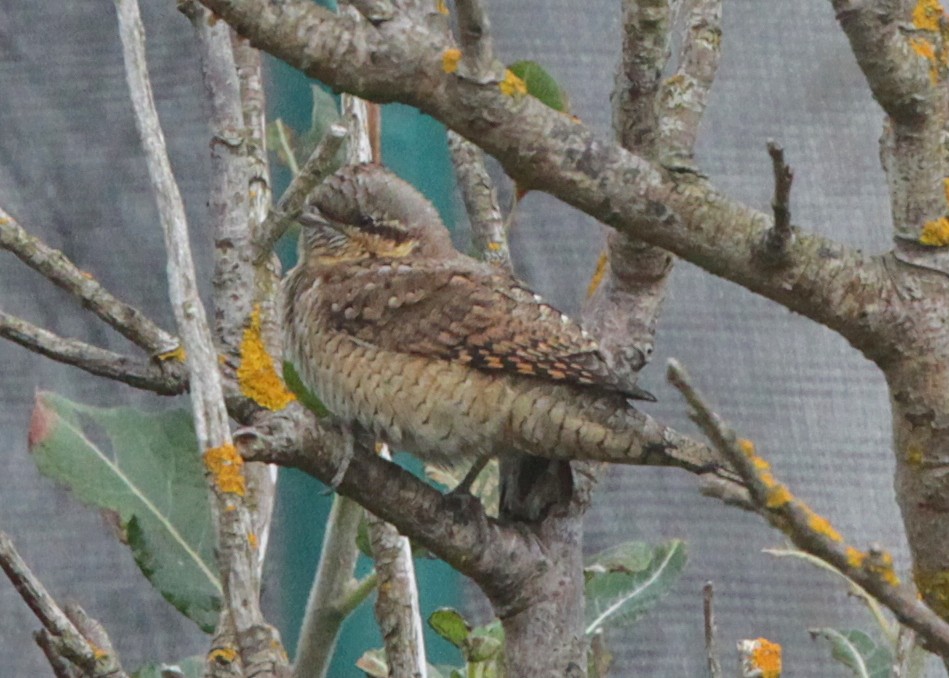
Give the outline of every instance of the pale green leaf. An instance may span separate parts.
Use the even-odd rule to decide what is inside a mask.
[[[813,639],[823,638],[831,643],[832,655],[834,659],[851,669],[853,675],[859,678],[889,678],[894,659],[890,651],[886,646],[877,644],[869,635],[859,630],[851,630],[841,631],[831,628],[808,629]]]
[[[654,548],[646,567],[639,567],[640,559],[636,557],[618,561],[612,556],[608,559],[613,563],[609,569],[599,566],[587,569],[588,577],[585,587],[586,606],[585,613],[585,624],[587,636],[606,626],[628,626],[639,620],[666,594],[678,579],[686,563],[686,545],[678,540],[673,540]],[[639,549],[630,547],[630,552],[635,556]]]
[[[81,501],[117,515],[119,523],[143,572],[168,601],[207,631],[213,631],[220,606],[221,587],[217,575],[214,556],[214,532],[201,459],[190,416],[183,409],[149,414],[128,407],[98,408],[75,403],[55,394],[41,391],[37,396],[30,429],[30,449],[40,471],[70,488]]]

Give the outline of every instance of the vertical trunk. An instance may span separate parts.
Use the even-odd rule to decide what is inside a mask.
[[[949,619],[949,472],[949,351],[939,353],[931,351],[909,359],[886,372],[891,393],[896,459],[895,489],[913,558],[915,582],[925,602],[944,619]]]

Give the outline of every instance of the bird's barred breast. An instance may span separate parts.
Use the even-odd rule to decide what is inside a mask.
[[[617,394],[604,395],[566,385],[553,385],[532,378],[488,373],[451,362],[381,350],[336,332],[318,332],[294,347],[292,358],[305,382],[334,414],[345,421],[355,421],[396,449],[408,451],[425,460],[446,463],[468,461],[485,454],[495,455],[510,450],[545,456],[584,458],[605,449],[634,457],[641,453],[641,416]]]

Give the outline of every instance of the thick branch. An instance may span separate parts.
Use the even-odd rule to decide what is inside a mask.
[[[558,113],[530,97],[507,96],[494,84],[481,84],[443,72],[441,55],[446,40],[419,27],[389,22],[375,30],[300,0],[278,3],[265,0],[201,0],[255,44],[330,85],[379,101],[397,100],[417,106],[492,153],[521,187],[547,191],[615,228],[669,250],[715,274],[742,285],[838,331],[860,349],[885,352],[893,341],[892,324],[879,316],[896,297],[881,262],[812,233],[799,232],[780,276],[762,267],[757,247],[771,222],[770,217],[717,193],[707,182],[688,173],[672,174],[594,135],[582,123]],[[882,303],[869,307],[854,297],[854,290]]]
[[[505,600],[516,606],[525,581],[542,569],[545,557],[537,542],[513,526],[503,525],[489,518],[477,502],[463,503],[444,495],[395,464],[362,450],[358,446],[337,492],[354,500],[376,515],[395,525],[401,533],[408,536],[478,583],[492,600]],[[256,423],[257,433],[239,437],[237,441],[245,459],[268,462],[298,468],[328,483],[338,470],[333,456],[326,450],[341,449],[343,441],[340,431],[313,426],[311,416],[298,405],[293,405],[277,413],[266,413]]]
[[[62,337],[14,316],[0,311],[0,336],[51,359],[80,368],[90,373],[163,395],[177,395],[187,391],[187,378],[183,364],[176,360],[149,363],[93,346],[77,340]]]
[[[80,269],[61,252],[48,246],[40,240],[26,232],[12,217],[0,207],[0,247],[9,250],[26,264],[81,301],[83,305],[128,339],[151,354],[157,354],[172,351],[179,343],[175,337],[165,332],[138,310],[116,298],[87,273]]]

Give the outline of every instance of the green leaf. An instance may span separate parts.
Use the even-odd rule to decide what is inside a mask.
[[[30,450],[41,473],[68,486],[81,501],[117,515],[121,530],[144,574],[170,603],[208,632],[212,632],[217,621],[221,591],[214,558],[214,530],[202,465],[190,414],[181,409],[149,414],[128,407],[98,408],[75,403],[53,393],[42,392],[37,395],[29,436]]]
[[[586,634],[590,635],[607,626],[628,626],[639,620],[666,594],[678,579],[686,563],[686,548],[681,540],[672,540],[655,548],[646,567],[637,567],[638,558],[616,561],[608,568],[597,566],[586,569],[589,575],[585,587],[586,606],[585,615]],[[630,547],[631,552],[635,553],[638,549]]]
[[[591,558],[588,564],[584,569],[585,578],[588,580],[598,573],[615,572],[623,572],[631,574],[642,571],[648,568],[654,554],[654,548],[645,542],[626,542],[603,550]]]
[[[179,662],[171,663],[151,664],[144,666],[132,674],[132,678],[201,678],[203,674],[204,662],[204,658],[200,656],[188,658]]]
[[[330,412],[318,397],[314,394],[306,387],[292,363],[288,361],[284,361],[282,367],[283,379],[286,384],[288,389],[293,393],[302,404],[313,412],[320,418],[328,416]]]
[[[528,94],[536,98],[549,107],[560,112],[569,113],[570,108],[568,96],[557,82],[544,68],[534,61],[524,60],[509,65],[508,69],[525,82]]]
[[[459,612],[451,608],[440,608],[431,614],[428,620],[430,627],[443,638],[460,649],[471,634],[471,627]]]
[[[893,661],[891,651],[885,645],[879,645],[865,632],[858,630],[839,631],[834,628],[808,629],[812,639],[823,638],[831,643],[833,658],[848,667],[859,678],[889,678]]]

